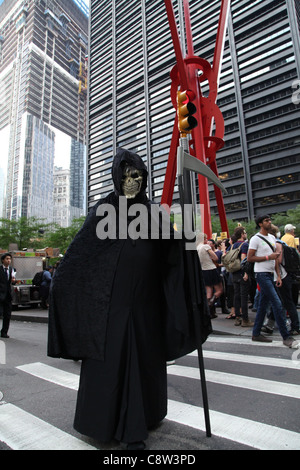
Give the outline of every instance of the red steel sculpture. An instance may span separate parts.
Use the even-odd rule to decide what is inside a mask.
[[[216,160],[216,152],[224,146],[224,121],[223,116],[216,103],[227,25],[228,16],[230,5],[230,0],[222,0],[213,61],[213,66],[206,60],[194,55],[194,51],[190,19],[189,0],[183,0],[187,50],[185,58],[183,55],[173,8],[172,0],[164,0],[177,62],[171,71],[170,76],[172,81],[170,94],[173,106],[177,111],[175,119],[161,202],[171,207],[176,177],[176,155],[180,137],[186,137],[187,133],[192,135],[189,141],[189,153],[207,165],[218,176]],[[209,200],[208,181],[205,176],[198,174],[199,190],[199,197],[202,225],[202,230],[211,238],[212,234],[210,204]],[[184,130],[180,124],[180,117],[178,110],[181,92],[186,93],[186,97],[195,107],[195,117],[198,124],[192,123],[189,129],[188,124]],[[228,228],[222,192],[215,184],[214,188],[222,231],[229,233]],[[208,81],[209,91],[208,97],[202,96],[201,85],[204,81]],[[191,121],[195,118],[187,117]]]

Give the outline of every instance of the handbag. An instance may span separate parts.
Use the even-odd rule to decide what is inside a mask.
[[[249,277],[255,278],[254,271],[254,262],[248,262],[247,257],[243,259],[241,263],[241,269],[244,275],[245,272]]]

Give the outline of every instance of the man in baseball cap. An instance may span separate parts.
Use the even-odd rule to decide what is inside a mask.
[[[281,239],[283,241],[289,246],[294,248],[297,249],[297,245],[295,239],[295,231],[296,227],[291,224],[287,224],[284,228],[285,234]]]

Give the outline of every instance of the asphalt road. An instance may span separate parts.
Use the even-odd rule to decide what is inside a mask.
[[[203,347],[212,437],[206,436],[197,353],[181,358],[173,365],[168,366],[168,387],[169,409],[168,415],[158,428],[150,432],[147,442],[147,451],[154,453],[166,451],[172,455],[177,452],[194,454],[201,450],[243,450],[300,449],[300,437],[299,433],[300,411],[299,403],[300,393],[300,350],[291,350],[283,346],[278,336],[271,345],[254,344],[249,336],[219,335],[212,334]],[[46,353],[47,335],[47,323],[12,321],[9,339],[0,341],[0,391],[4,395],[0,404],[0,450],[49,450],[98,449],[103,451],[103,455],[120,455],[120,447],[117,441],[105,446],[77,433],[72,427],[76,400],[76,392],[80,370],[80,362],[49,358]]]

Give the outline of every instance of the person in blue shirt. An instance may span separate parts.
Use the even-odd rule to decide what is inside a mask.
[[[43,274],[42,282],[40,288],[41,307],[44,309],[47,309],[49,305],[48,304],[48,300],[50,287],[52,279],[52,272],[53,268],[51,267],[47,267],[49,268],[46,268]]]

